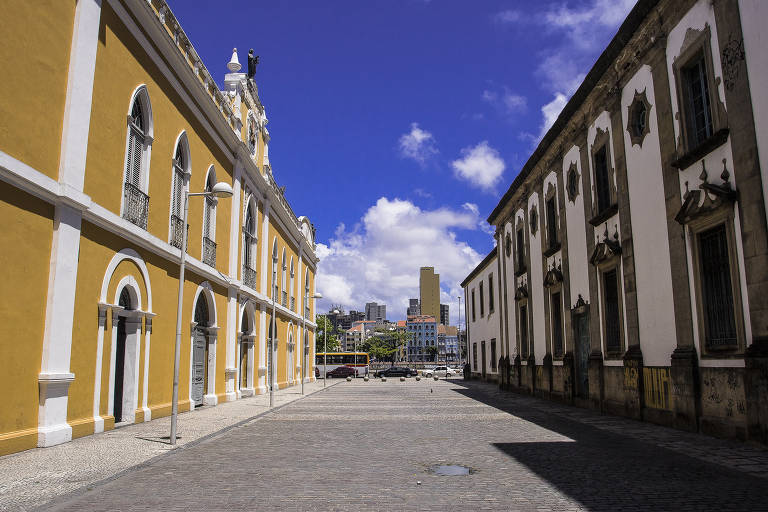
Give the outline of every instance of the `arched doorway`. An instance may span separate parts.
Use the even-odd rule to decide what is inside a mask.
[[[305,380],[309,377],[310,373],[311,363],[309,359],[310,352],[309,347],[309,340],[308,333],[305,327],[304,332],[304,343],[302,365],[302,376]]]
[[[115,423],[119,423],[123,421],[123,405],[125,373],[125,364],[127,333],[127,317],[123,315],[118,316],[115,356],[115,366],[113,396],[113,415]],[[131,311],[134,307],[128,287],[124,287],[120,293],[118,305],[122,307],[124,311]]]
[[[287,380],[289,384],[293,384],[295,377],[294,345],[292,327],[293,326],[289,326],[288,336],[287,353],[287,360],[288,364],[287,373]]]
[[[268,342],[268,346],[271,351],[269,355],[268,368],[269,376],[268,378],[270,386],[274,386],[276,389],[277,379],[277,369],[276,365],[278,358],[278,347],[279,341],[276,336],[273,336],[273,329],[276,330],[276,326],[273,325],[273,317],[269,319]]]
[[[239,385],[240,389],[248,388],[248,377],[249,369],[248,362],[249,340],[251,333],[250,324],[247,309],[243,313],[241,327],[240,350],[239,358],[240,362],[239,366],[240,372],[240,380]]]
[[[195,326],[193,330],[192,337],[193,348],[192,349],[192,360],[191,397],[195,407],[203,406],[203,397],[207,388],[208,352],[208,347],[207,338],[209,323],[209,311],[207,301],[203,293],[198,296],[195,307],[194,318]]]

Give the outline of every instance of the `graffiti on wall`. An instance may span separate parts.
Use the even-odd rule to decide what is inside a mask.
[[[670,401],[669,396],[670,386],[669,369],[665,368],[643,367],[643,377],[645,405],[647,407],[658,409],[670,410]]]

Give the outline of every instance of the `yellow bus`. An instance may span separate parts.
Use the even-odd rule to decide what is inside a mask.
[[[326,372],[331,372],[339,367],[346,366],[354,369],[357,376],[364,376],[369,374],[369,354],[364,352],[331,352],[327,353],[316,353],[316,368],[318,368],[319,376],[323,377]]]

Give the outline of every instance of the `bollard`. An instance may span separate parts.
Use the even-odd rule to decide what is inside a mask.
[[[349,376],[347,376],[346,379],[347,382],[351,382],[352,380],[353,379]]]
[[[421,376],[417,375],[415,378],[416,381],[420,381],[421,380]]]
[[[364,382],[368,382],[369,381],[369,377],[367,376],[364,377]]]
[[[400,376],[402,377],[400,377],[400,382],[405,382],[405,377]]]
[[[381,378],[381,382],[386,382],[387,380],[385,376],[382,376]]]
[[[433,377],[434,381],[438,381],[439,379],[440,378],[436,375]]]

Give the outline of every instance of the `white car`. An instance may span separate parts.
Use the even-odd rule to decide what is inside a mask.
[[[423,375],[426,377],[434,377],[432,376],[444,377],[446,376],[451,377],[457,375],[456,371],[448,367],[444,366],[437,366],[436,368],[424,370]]]

